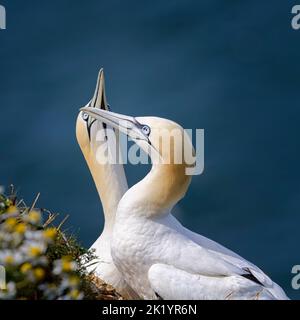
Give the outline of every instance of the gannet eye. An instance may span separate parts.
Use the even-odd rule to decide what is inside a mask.
[[[90,116],[86,113],[82,113],[82,117],[84,121],[87,121],[89,117]]]
[[[142,130],[143,133],[148,136],[150,134],[151,130],[149,126],[145,125],[143,125],[141,130]]]

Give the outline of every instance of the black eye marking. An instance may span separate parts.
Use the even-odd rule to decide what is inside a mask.
[[[86,122],[87,126],[88,136],[89,136],[89,140],[91,140],[91,128],[93,124],[96,120],[94,118],[90,124],[89,125],[88,121]]]
[[[93,119],[92,121],[88,121],[91,119],[89,115],[87,113],[83,112],[82,114],[82,118],[86,123],[89,139],[90,141],[91,139],[91,130],[92,124],[97,120]]]
[[[91,139],[91,128],[93,124],[98,120],[94,119],[92,119],[89,123],[90,117],[87,113],[82,113],[82,117],[83,119],[86,123],[89,139],[90,141]],[[102,123],[105,134],[105,138],[106,142],[108,140],[107,133],[107,125],[106,123]]]
[[[110,111],[110,106],[107,102],[106,104],[103,98],[102,100],[101,107],[101,109],[105,110]],[[107,124],[103,122],[104,123],[102,123],[105,135],[105,137],[104,137],[106,141],[108,140],[107,133]]]

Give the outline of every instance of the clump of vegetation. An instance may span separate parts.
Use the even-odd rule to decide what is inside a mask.
[[[0,266],[5,267],[6,278],[4,290],[0,290],[0,299],[53,299],[70,300],[93,299],[120,299],[119,295],[111,288],[87,273],[86,267],[92,263],[95,257],[93,252],[85,249],[79,244],[74,235],[68,235],[61,230],[64,221],[57,226],[53,225],[57,215],[46,210],[35,208],[38,196],[30,207],[26,206],[23,200],[18,201],[12,186],[8,196],[0,192]]]

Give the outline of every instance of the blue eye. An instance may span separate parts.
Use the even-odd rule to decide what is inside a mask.
[[[151,130],[149,126],[145,125],[143,125],[141,130],[142,130],[143,133],[148,136],[150,134]]]
[[[84,121],[87,121],[89,117],[90,116],[86,113],[82,113],[82,117]]]

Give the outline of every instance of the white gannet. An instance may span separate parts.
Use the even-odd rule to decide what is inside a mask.
[[[118,141],[118,133],[115,137],[116,141],[112,141],[112,136],[99,137],[99,134],[106,134],[102,129],[105,129],[107,125],[95,120],[80,112],[77,118],[76,127],[76,137],[93,178],[100,198],[102,203],[105,219],[104,229],[102,233],[91,248],[95,250],[95,255],[99,258],[88,269],[88,271],[94,271],[97,276],[107,283],[111,285],[126,298],[137,298],[137,296],[129,286],[125,282],[122,276],[115,266],[111,257],[110,244],[117,206],[121,198],[128,188],[126,178],[122,164],[111,164],[103,162],[104,153],[98,152],[101,145],[104,151],[103,144],[107,144],[106,148],[114,148]],[[88,107],[98,109],[108,110],[108,106],[105,93],[104,73],[102,68],[99,73],[96,89],[93,98],[87,105]]]
[[[171,215],[171,211],[175,204],[185,195],[192,177],[186,174],[187,161],[180,164],[174,161],[177,151],[184,147],[193,151],[191,140],[187,137],[181,126],[169,120],[155,117],[131,117],[107,111],[87,107],[80,110],[85,113],[125,133],[133,139],[152,159],[152,169],[144,178],[125,193],[118,205],[112,240],[111,249],[113,260],[128,284],[144,299],[254,299],[288,299],[284,291],[256,266],[215,242],[193,232],[185,228]],[[162,142],[166,133],[175,129],[179,130],[185,144],[175,149],[175,136],[171,141],[170,148],[164,149]],[[162,159],[165,163],[157,163],[157,154]]]

